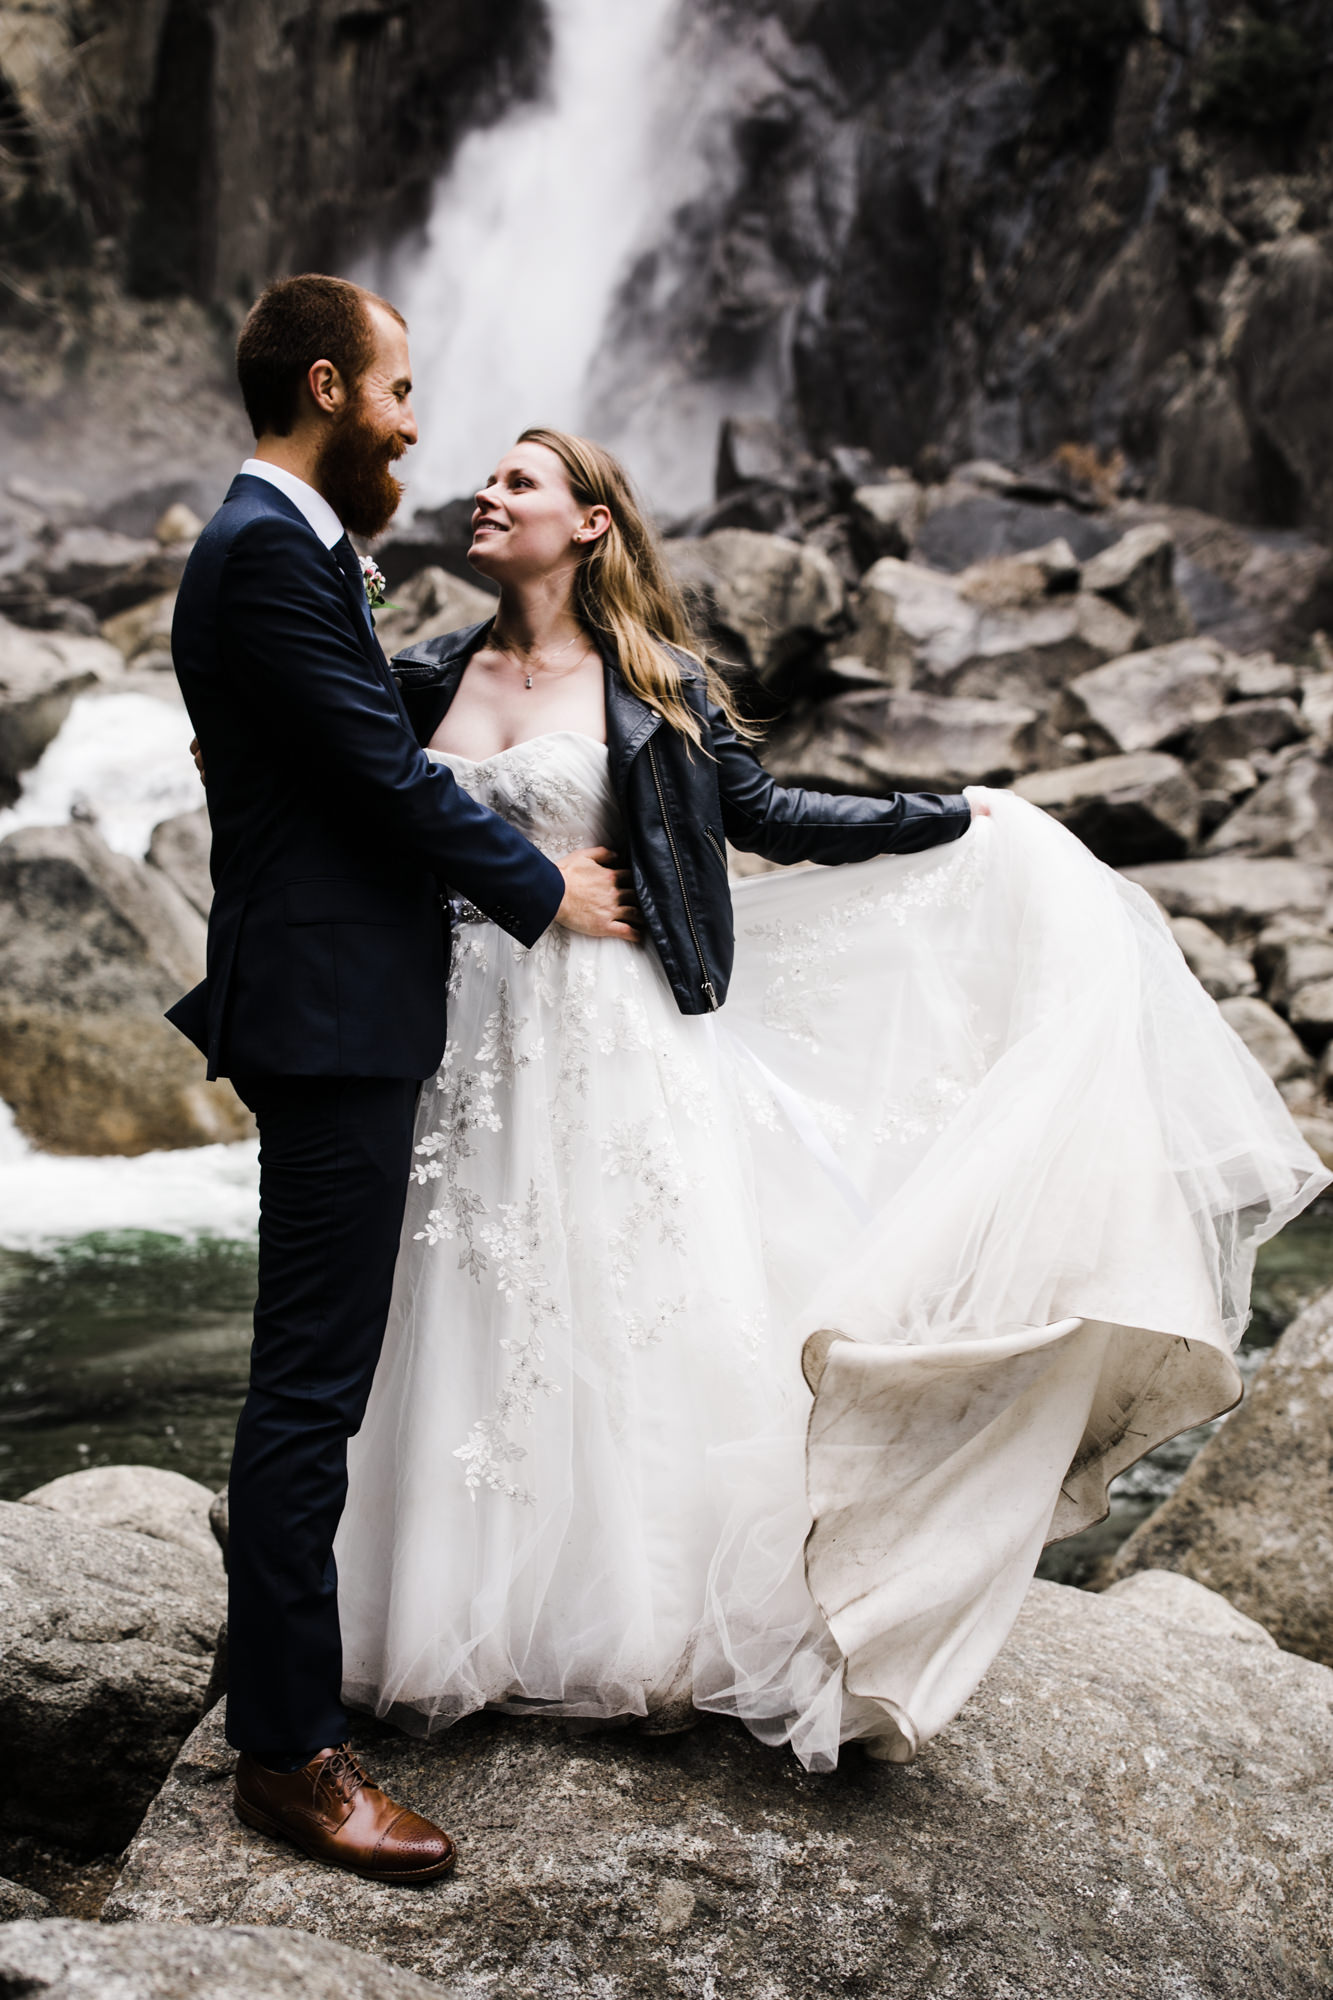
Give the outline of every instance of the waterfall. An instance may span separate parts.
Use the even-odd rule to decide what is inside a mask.
[[[465,139],[436,191],[423,238],[400,247],[383,270],[384,287],[409,319],[421,441],[411,460],[411,499],[419,507],[471,492],[524,425],[539,423],[577,429],[590,405],[589,374],[618,285],[652,214],[657,191],[654,169],[664,97],[672,69],[669,41],[679,0],[550,0],[553,47],[546,97]]]
[[[408,465],[409,505],[415,509],[471,493],[524,426],[541,423],[588,432],[625,454],[636,482],[660,513],[677,513],[710,499],[718,420],[726,411],[773,411],[781,398],[771,373],[719,383],[696,378],[671,313],[698,260],[698,238],[672,236],[676,217],[720,214],[739,173],[733,142],[734,54],[691,0],[548,0],[553,47],[545,97],[466,137],[436,189],[424,230],[352,273],[393,297],[409,321],[421,440]],[[626,283],[637,268],[638,280],[626,311]]]

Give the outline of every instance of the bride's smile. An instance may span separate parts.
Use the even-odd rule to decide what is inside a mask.
[[[541,444],[531,441],[506,454],[477,493],[472,520],[473,539],[467,555],[470,566],[497,583],[541,582],[549,592],[559,589],[567,594],[581,550],[605,531],[610,519],[605,507],[578,505],[556,454]]]

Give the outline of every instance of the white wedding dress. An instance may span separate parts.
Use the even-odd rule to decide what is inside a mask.
[[[1274,1090],[1190,974],[1154,906],[1032,806],[993,792],[992,811],[955,843],[917,855],[755,877],[735,885],[738,954],[730,999],[717,1017],[682,1017],[651,948],[552,931],[526,950],[469,908],[459,914],[444,1066],[420,1099],[416,1155],[389,1327],[366,1421],[352,1447],[349,1502],[337,1543],[347,1698],[420,1734],[485,1705],[672,1724],[690,1706],[729,1713],[823,1770],[850,1736],[901,1760],[957,1713],[1008,1634],[1044,1543],[1101,1517],[1109,1479],[1157,1443],[1232,1404],[1254,1250],[1329,1181]],[[554,855],[620,838],[603,745],[558,731],[478,763],[447,756],[460,782]]]

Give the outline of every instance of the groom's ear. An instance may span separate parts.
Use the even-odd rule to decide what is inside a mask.
[[[346,404],[346,387],[339,369],[330,361],[321,358],[311,365],[305,378],[307,391],[317,410],[326,415],[336,415]]]

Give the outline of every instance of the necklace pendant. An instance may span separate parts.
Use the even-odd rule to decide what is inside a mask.
[[[525,687],[530,690],[533,686],[533,679],[530,673],[525,677]]]

